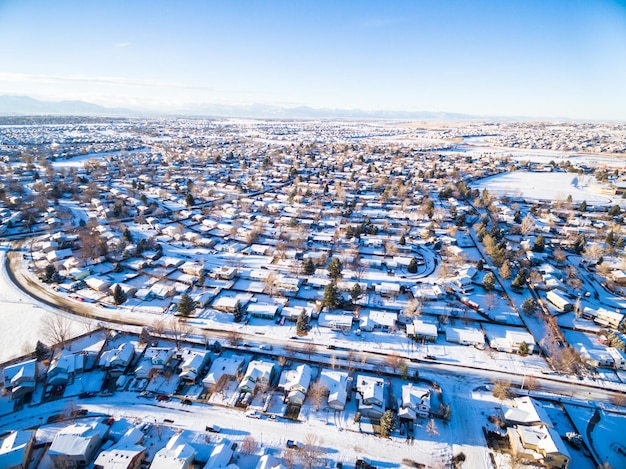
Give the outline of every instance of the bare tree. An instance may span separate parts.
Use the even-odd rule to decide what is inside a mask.
[[[521,231],[524,236],[526,236],[535,230],[535,222],[531,214],[530,213],[526,215],[526,217],[522,220],[521,227]]]
[[[167,331],[173,335],[177,348],[179,348],[181,340],[189,334],[192,330],[191,326],[182,320],[178,318],[172,318],[166,325]]]
[[[532,376],[526,376],[523,381],[522,383],[522,387],[527,389],[529,391],[534,391],[539,389],[540,385],[536,377]]]
[[[66,404],[63,410],[63,419],[71,421],[69,422],[74,423],[78,414],[80,408],[75,401],[70,400]]]
[[[275,290],[278,277],[277,273],[274,271],[269,271],[264,281],[264,286],[265,292],[271,296],[273,296]]]
[[[502,402],[510,397],[510,393],[511,383],[508,381],[503,381],[499,380],[494,383],[493,388],[493,394],[496,398]]]
[[[490,292],[486,294],[485,293],[484,302],[485,308],[490,311],[495,308],[498,302],[498,297],[494,294]]]
[[[346,358],[347,362],[347,366],[349,370],[353,370],[354,369],[354,365],[357,361],[357,356],[355,351],[354,350],[350,350],[347,355]]]
[[[399,368],[401,367],[404,362],[404,359],[400,356],[394,353],[387,355],[386,356],[384,360],[385,366],[392,368],[394,373],[396,373]]]
[[[231,330],[233,331],[229,331],[227,339],[231,346],[235,346],[242,341],[242,334],[237,331]]]
[[[281,453],[281,458],[283,463],[287,469],[292,469],[295,467],[297,459],[296,451],[293,449],[286,449]]]
[[[422,300],[415,298],[408,301],[404,309],[404,314],[409,318],[418,317],[422,314],[423,305]]]
[[[65,344],[71,333],[72,321],[68,318],[60,314],[50,314],[43,318],[40,331],[44,339],[53,344],[61,345],[62,350],[65,346]]]
[[[327,387],[322,384],[318,381],[313,382],[309,388],[307,395],[311,402],[314,406],[315,410],[319,410],[323,401],[324,397],[328,391]]]
[[[298,458],[302,465],[307,469],[312,469],[320,460],[323,454],[323,448],[321,447],[322,439],[319,435],[308,433],[306,436],[302,447],[298,453]]]
[[[611,396],[610,400],[612,404],[618,407],[626,407],[626,395],[624,394],[618,394],[616,393]]]
[[[246,454],[253,454],[257,451],[258,447],[258,445],[256,441],[253,436],[249,435],[248,435],[246,436],[245,436],[241,444],[240,451],[241,453]]]
[[[311,360],[311,356],[315,353],[316,349],[316,345],[312,342],[308,341],[310,342],[306,342],[304,346],[304,351],[308,356],[309,360]]]
[[[430,419],[426,427],[426,431],[431,438],[440,434],[439,433],[436,423],[434,419]]]

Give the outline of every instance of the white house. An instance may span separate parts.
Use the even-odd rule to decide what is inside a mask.
[[[333,330],[350,330],[352,326],[352,322],[353,316],[349,314],[340,314],[323,312],[319,315],[318,322],[318,327],[325,327],[330,328]]]
[[[187,444],[172,444],[173,439],[170,439],[165,447],[159,450],[154,456],[150,469],[188,469],[193,467],[193,463],[196,452],[194,448]]]
[[[203,350],[183,349],[179,357],[182,361],[181,367],[181,372],[179,376],[181,380],[189,382],[195,382],[209,358],[209,353]]]
[[[287,397],[287,401],[290,403],[302,404],[305,400],[308,389],[312,379],[312,370],[310,366],[306,364],[301,364],[294,369],[284,370],[281,374],[279,381],[278,388],[283,390]]]
[[[107,450],[102,451],[97,457],[94,463],[94,469],[139,469],[145,457],[145,453],[146,449],[142,446],[138,445],[122,446],[115,445]]]
[[[117,348],[103,352],[100,357],[99,362],[99,367],[107,370],[114,375],[122,374],[129,365],[135,354],[134,345],[130,342],[124,342]]]
[[[173,349],[168,348],[148,347],[145,351],[143,356],[135,371],[136,377],[142,379],[149,378],[152,372],[161,372],[170,360],[174,353]]]
[[[462,328],[448,326],[446,329],[446,341],[453,343],[458,343],[462,345],[470,345],[478,347],[483,347],[485,343],[484,334],[479,328],[466,327]]]
[[[11,399],[15,399],[35,390],[36,385],[37,373],[37,360],[35,359],[8,366],[4,369],[3,375],[4,377],[4,389],[11,392]]]
[[[258,462],[254,469],[285,469],[285,467],[280,461],[270,454],[265,454],[260,457]]]
[[[12,431],[2,442],[0,446],[0,466],[4,469],[28,469],[32,448],[35,442],[35,433],[32,431]]]
[[[398,316],[397,312],[383,311],[377,311],[373,310],[361,318],[359,326],[362,331],[371,331],[378,329],[385,331],[394,330],[397,322]]]
[[[229,467],[230,462],[233,457],[234,452],[231,445],[230,441],[224,439],[220,444],[216,445],[203,469],[218,469],[225,468]]]
[[[435,324],[424,321],[418,318],[414,318],[412,323],[406,325],[407,335],[417,340],[423,340],[427,341],[432,342],[436,341],[438,332]]]
[[[251,392],[260,384],[265,385],[269,384],[273,379],[276,371],[276,367],[274,362],[262,360],[252,360],[249,364],[244,376],[244,377],[240,383],[238,388],[240,392]]]
[[[429,389],[416,386],[411,383],[402,386],[402,395],[399,399],[398,412],[399,419],[414,420],[419,416],[424,418],[429,416],[431,407],[430,393]]]
[[[364,375],[356,375],[356,391],[359,395],[358,408],[362,416],[370,418],[380,418],[384,413],[386,409],[385,390],[385,383],[383,378]]]
[[[48,455],[51,459],[55,468],[63,469],[83,467],[91,463],[92,460],[108,432],[109,427],[99,422],[91,424],[74,424],[60,430],[54,438],[48,451]]]
[[[237,355],[233,355],[229,357],[220,356],[214,360],[207,375],[202,382],[203,386],[208,387],[214,386],[216,384],[225,376],[229,379],[233,379],[243,368],[246,359],[242,356]]]
[[[274,320],[278,313],[278,306],[276,305],[264,303],[249,303],[247,309],[247,313],[254,317],[258,318]]]
[[[611,347],[606,349],[612,358],[614,363],[614,367],[617,369],[626,370],[626,353],[622,350],[615,348]]]
[[[528,353],[533,353],[535,347],[535,343],[534,338],[531,334],[525,331],[517,330],[507,330],[505,334],[505,338],[509,341],[513,350],[518,351],[522,343],[525,343],[528,347]]]
[[[99,292],[103,292],[109,289],[111,285],[111,282],[105,279],[98,277],[89,277],[84,280],[86,285],[93,290]]]
[[[328,389],[328,405],[331,409],[338,410],[344,410],[346,403],[348,394],[348,373],[343,371],[327,369],[323,369],[320,374],[319,383]]]

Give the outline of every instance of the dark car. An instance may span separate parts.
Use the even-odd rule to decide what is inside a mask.
[[[156,396],[156,400],[159,401],[166,402],[170,400],[170,397],[166,394],[160,394]]]

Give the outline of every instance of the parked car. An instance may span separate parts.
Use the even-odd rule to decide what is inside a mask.
[[[302,444],[296,441],[292,440],[287,440],[286,445],[289,448],[298,450],[302,448]]]
[[[170,400],[170,397],[166,394],[158,394],[156,397],[156,399],[157,401],[166,402]]]
[[[220,433],[222,429],[219,425],[214,425],[216,424],[212,425],[206,426],[206,431],[213,433]]]

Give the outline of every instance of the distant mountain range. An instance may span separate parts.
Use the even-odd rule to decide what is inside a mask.
[[[137,114],[127,109],[123,109],[109,108],[94,104],[82,101],[60,101],[56,102],[42,101],[26,96],[18,96],[0,95],[0,115],[66,115],[113,116],[127,116]]]
[[[213,104],[200,104],[195,106],[162,113],[120,108],[110,108],[83,101],[42,101],[26,96],[20,96],[0,95],[0,115],[30,116],[35,115],[90,116],[146,116],[229,117],[289,119],[320,119],[324,118],[345,119],[395,119],[441,121],[502,120],[513,120],[509,117],[479,116],[457,113],[421,111],[378,111],[335,109],[318,109],[305,106],[293,107],[286,107],[258,104],[242,106]]]

